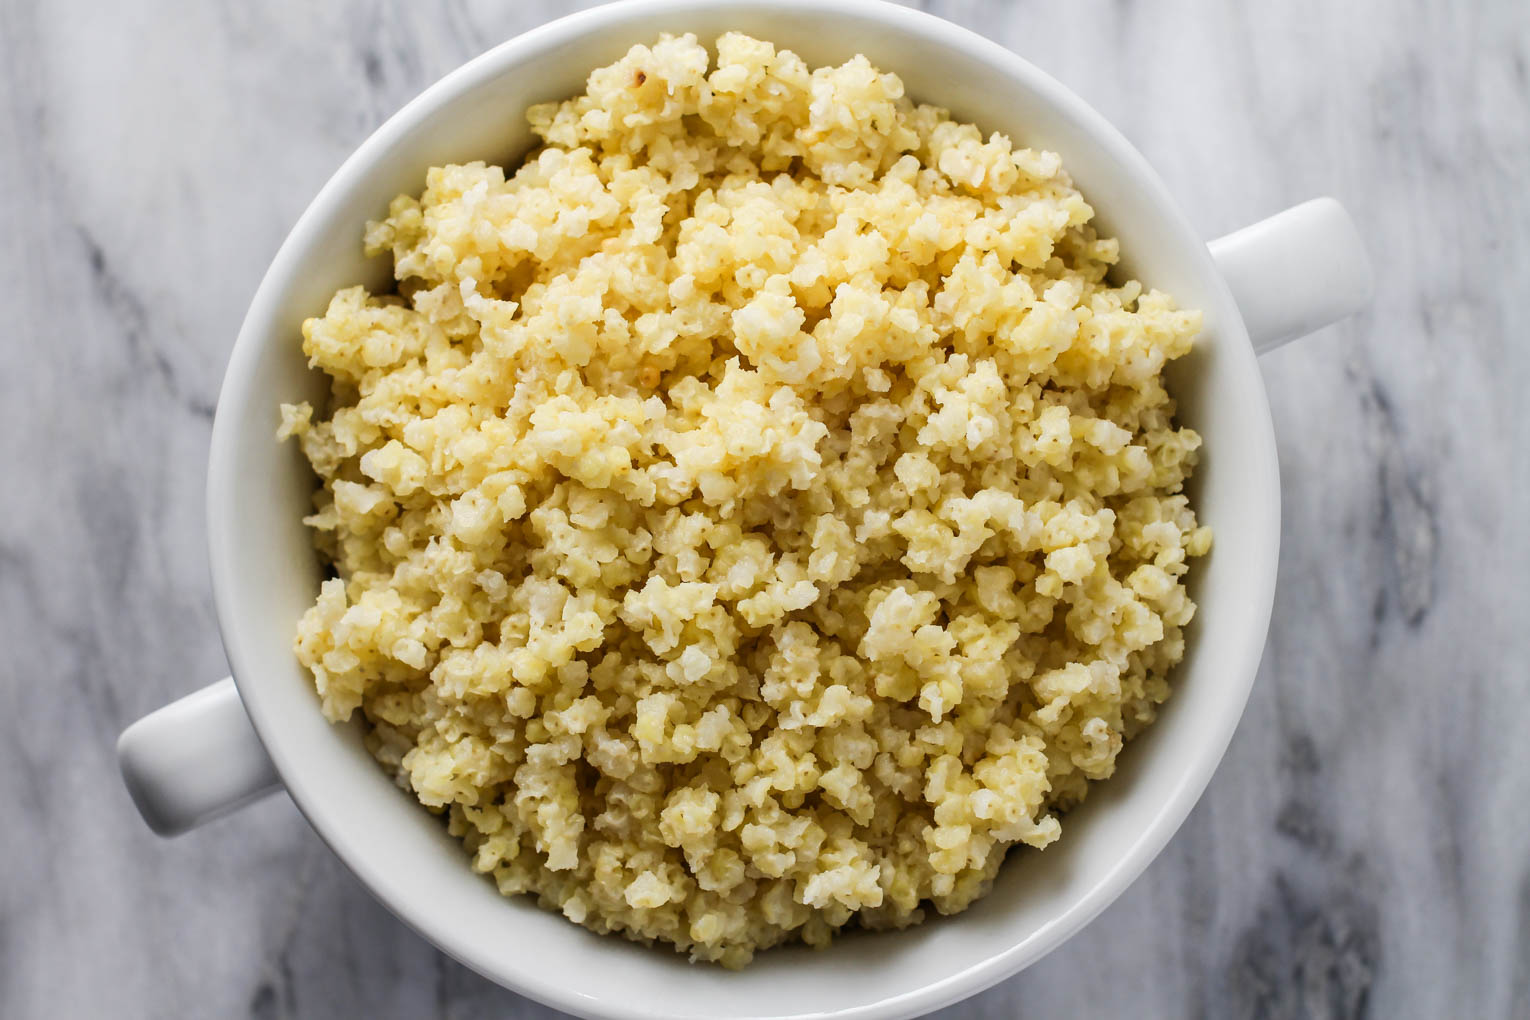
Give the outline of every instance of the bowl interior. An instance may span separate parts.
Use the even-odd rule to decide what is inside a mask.
[[[1242,323],[1204,248],[1136,152],[1071,94],[1006,51],[932,17],[862,0],[720,4],[688,0],[635,0],[564,20],[507,43],[444,79],[383,127],[345,164],[305,214],[272,265],[239,336],[218,408],[209,478],[211,557],[223,636],[245,704],[296,800],[326,841],[398,915],[469,966],[541,1000],[582,1015],[665,1017],[911,1015],[975,991],[1036,959],[1099,912],[1146,865],[1191,808],[1233,733],[1256,668],[1274,588],[1279,483],[1266,401]],[[1127,256],[1126,270],[1205,311],[1206,332],[1174,377],[1183,419],[1207,438],[1196,483],[1198,511],[1216,530],[1216,551],[1199,565],[1194,591],[1201,607],[1171,698],[1157,723],[1124,753],[1118,773],[1065,820],[1063,838],[1046,852],[1014,852],[990,895],[963,914],[898,933],[847,936],[827,951],[774,949],[740,974],[689,964],[673,953],[594,935],[524,899],[506,900],[470,869],[461,847],[375,764],[360,743],[359,730],[326,725],[310,682],[289,649],[294,625],[315,596],[319,575],[303,517],[314,482],[293,444],[276,444],[277,403],[313,397],[321,390],[300,352],[300,323],[323,310],[332,291],[351,284],[387,285],[389,265],[361,257],[361,230],[397,193],[421,190],[426,167],[456,160],[514,161],[531,143],[521,112],[530,104],[577,94],[589,70],[664,32],[695,32],[705,42],[737,28],[795,50],[812,65],[841,62],[859,52],[903,78],[909,94],[1024,144],[1056,150]]]

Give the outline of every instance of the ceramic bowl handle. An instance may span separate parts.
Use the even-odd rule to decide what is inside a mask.
[[[228,813],[280,788],[280,779],[248,719],[232,679],[226,678],[145,716],[123,731],[117,746],[119,764],[128,789],[143,818],[157,834],[174,836]]]
[[[1209,243],[1213,257],[1228,283],[1244,319],[1256,353],[1264,354],[1291,340],[1358,312],[1370,302],[1374,284],[1370,261],[1355,224],[1341,204],[1332,198],[1320,198],[1296,206]]]

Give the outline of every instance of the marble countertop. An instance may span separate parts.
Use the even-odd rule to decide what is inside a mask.
[[[1530,1002],[1530,682],[1530,311],[1530,7],[1518,0],[1231,4],[1219,0],[931,1],[925,7],[997,39],[1055,74],[1110,116],[1158,168],[1208,238],[1318,193],[1341,197],[1373,242],[1380,278],[1373,311],[1264,359],[1285,478],[1280,591],[1260,678],[1238,735],[1205,797],[1166,852],[1097,923],[1035,967],[941,1016],[1524,1016]],[[138,820],[117,778],[112,742],[129,720],[225,673],[206,577],[203,511],[205,454],[221,370],[248,300],[277,244],[330,171],[385,116],[459,61],[565,10],[560,2],[93,3],[0,0],[0,255],[7,368],[0,372],[0,442],[9,496],[0,517],[0,805],[0,1017],[553,1016],[457,966],[389,916],[327,851],[284,796],[174,842],[156,840]]]

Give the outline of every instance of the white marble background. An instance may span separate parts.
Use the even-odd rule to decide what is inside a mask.
[[[1034,968],[942,1016],[1473,1016],[1530,1016],[1530,340],[1530,6],[1520,1],[937,1],[926,6],[1009,45],[1085,95],[1142,147],[1208,238],[1313,194],[1339,195],[1373,239],[1381,285],[1373,312],[1265,359],[1286,484],[1280,595],[1260,680],[1228,758],[1182,832],[1142,879],[1090,929]],[[460,60],[563,11],[560,2],[134,2],[0,0],[0,271],[5,362],[0,371],[0,650],[0,1017],[551,1017],[551,1011],[500,990],[444,958],[373,903],[282,797],[172,843],[143,828],[116,778],[112,741],[129,720],[224,673],[206,575],[202,494],[206,446],[221,370],[247,301],[276,245],[329,172],[385,116]]]

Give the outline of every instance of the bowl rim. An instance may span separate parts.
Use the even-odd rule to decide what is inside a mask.
[[[209,560],[216,613],[231,670],[253,725],[296,805],[323,841],[390,912],[445,953],[493,982],[553,1007],[591,1018],[662,1020],[675,1014],[645,1003],[599,1001],[531,968],[505,967],[506,956],[475,945],[373,860],[361,835],[334,820],[309,785],[293,747],[284,740],[280,719],[263,704],[258,685],[239,678],[259,675],[230,595],[239,585],[231,552],[239,541],[232,483],[237,437],[248,427],[249,377],[263,342],[258,322],[317,235],[324,211],[369,173],[374,163],[418,123],[448,108],[457,98],[542,52],[570,43],[597,26],[729,7],[797,12],[817,18],[864,17],[978,56],[1054,108],[1096,141],[1138,193],[1173,223],[1176,235],[1165,243],[1199,250],[1190,256],[1224,308],[1234,311],[1218,321],[1230,356],[1258,371],[1244,323],[1205,245],[1146,158],[1101,114],[1055,79],[1012,51],[941,17],[880,0],[617,0],[546,23],[503,41],[447,73],[392,115],[347,157],[310,202],[281,245],[252,298],[229,358],[212,429],[206,495]],[[1240,686],[1224,717],[1134,842],[1122,848],[1105,876],[1040,929],[913,991],[848,1007],[791,1016],[849,1018],[916,1016],[977,993],[1044,957],[1095,918],[1147,868],[1193,809],[1221,759],[1240,720],[1260,662],[1274,598],[1280,527],[1278,463],[1268,402],[1262,383],[1255,387],[1256,405],[1245,409],[1256,425],[1251,442],[1259,446],[1275,491],[1265,521],[1267,562],[1248,565],[1252,581],[1243,594],[1253,608],[1255,628],[1229,672],[1229,683]]]

